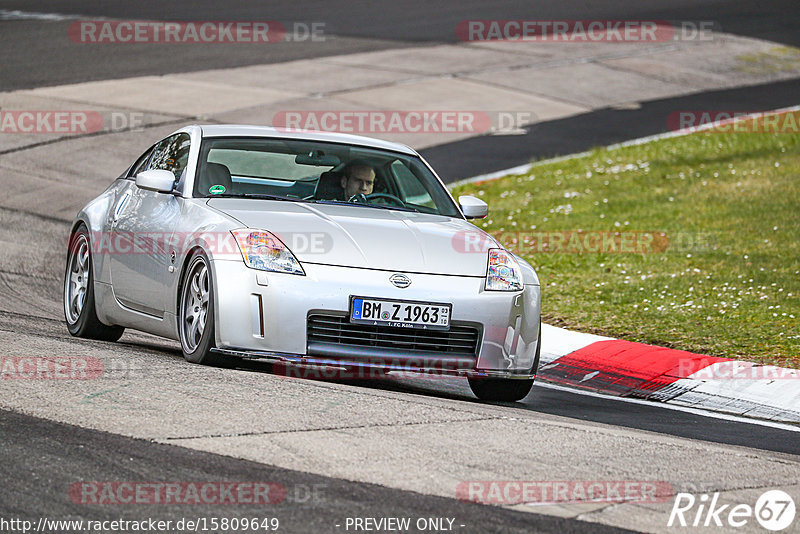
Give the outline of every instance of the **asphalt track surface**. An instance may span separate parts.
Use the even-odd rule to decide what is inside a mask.
[[[618,0],[586,4],[580,1],[554,2],[535,1],[467,2],[430,1],[386,2],[227,2],[222,16],[217,2],[81,2],[69,1],[0,1],[0,49],[14,51],[0,59],[0,91],[114,78],[161,74],[270,63],[436,43],[458,43],[455,29],[460,21],[478,19],[572,19],[576,18],[617,20],[712,21],[716,30],[793,46],[800,45],[800,11],[793,1],[759,1],[687,0],[672,2],[649,0],[634,3]],[[667,131],[667,116],[676,109],[708,109],[762,111],[795,105],[800,91],[800,78],[765,85],[701,92],[679,97],[641,102],[637,109],[606,108],[558,120],[542,122],[525,128],[525,135],[481,136],[427,148],[421,152],[446,182],[517,166],[533,160],[567,154]],[[120,44],[100,47],[68,41],[67,29],[73,21],[97,18],[163,20],[276,20],[286,25],[324,23],[324,42],[299,41],[259,45],[203,44]],[[64,14],[66,20],[3,20],[2,14],[14,11]]]
[[[0,495],[0,517],[26,519],[35,522],[40,518],[98,520],[178,520],[182,518],[278,517],[283,532],[341,532],[347,517],[370,517],[453,518],[460,532],[622,532],[599,524],[461,502],[456,500],[303,472],[304,464],[288,469],[248,461],[59,423],[0,409],[0,474],[5,483]],[[759,456],[800,468],[800,443],[795,432],[723,420],[642,403],[632,404],[613,398],[601,398],[538,386],[522,403],[496,403],[511,419],[526,414],[536,419],[554,416],[591,429],[597,426],[632,430],[639,436],[658,435],[686,438],[692,446],[704,450],[706,442],[733,445],[731,471],[736,469],[737,458]],[[287,487],[287,501],[267,506],[216,504],[153,505],[87,504],[74,502],[69,490],[75,483],[98,481],[183,482],[271,482]],[[471,395],[465,381],[457,379],[404,378],[380,380],[316,382],[377,395],[396,394],[427,405],[446,400],[466,406],[482,406]],[[199,369],[184,362],[174,347],[134,335],[116,345],[77,341],[76,350],[91,345],[165,361],[176,372]],[[18,331],[47,341],[73,343],[58,320],[2,314],[2,331]],[[243,372],[270,380],[275,369],[265,362],[248,361],[225,373]],[[361,452],[353,449],[344,463],[381,461],[377,458],[363,457]],[[545,467],[553,451],[543,450],[535,453]],[[187,375],[186,384],[198,386],[197,379]],[[292,418],[292,413],[274,412],[277,417]],[[318,487],[319,498],[308,497]],[[231,389],[233,400],[242,395]],[[230,410],[239,410],[235,401]]]
[[[159,444],[52,422],[0,410],[0,433],[3,437],[3,460],[0,470],[4,483],[0,508],[0,517],[12,517],[37,523],[40,517],[66,520],[76,518],[99,521],[156,519],[176,522],[183,518],[277,518],[280,522],[279,532],[344,532],[347,517],[452,518],[455,532],[524,532],[613,533],[630,531],[600,525],[523,512],[514,512],[446,498],[429,496],[367,484],[354,483],[191,450],[180,447]],[[111,480],[204,482],[208,481],[249,482],[255,481],[283,485],[286,499],[279,503],[259,504],[172,505],[144,504],[135,507],[104,504],[81,504],[79,515],[73,500],[81,498],[68,490],[77,481],[91,483]]]
[[[420,151],[446,183],[525,164],[531,161],[580,152],[598,147],[662,133],[668,130],[667,117],[676,110],[746,110],[750,112],[768,111],[797,105],[800,92],[800,78],[791,80],[733,89],[701,92],[683,96],[642,102],[638,109],[620,109],[606,108],[566,118],[538,123],[524,128],[525,135],[492,136],[487,135],[427,148]]]
[[[13,56],[5,55],[0,63],[0,90],[17,89],[84,81],[242,66],[440,42],[457,43],[456,27],[460,21],[480,19],[576,19],[698,21],[713,21],[715,30],[792,45],[800,45],[800,11],[793,0],[748,0],[733,2],[726,0],[639,0],[607,0],[602,2],[527,0],[482,1],[410,0],[399,2],[339,1],[256,2],[238,0],[226,1],[222,9],[219,2],[182,0],[166,2],[154,0],[131,2],[56,0],[13,0],[0,2],[0,9],[69,15],[79,19],[103,17],[120,19],[194,21],[203,20],[278,21],[284,24],[321,22],[330,38],[323,42],[301,42],[269,44],[263,46],[215,44],[193,46],[128,44],[98,47],[70,42],[65,36],[71,20],[50,22],[38,20],[0,21],[0,49],[16,51]]]
[[[217,2],[136,2],[0,1],[0,9],[91,17],[172,20],[236,20],[323,21],[335,38],[323,43],[272,45],[267,49],[210,45],[189,47],[134,45],[96,49],[76,44],[61,44],[70,20],[50,22],[36,20],[0,21],[0,48],[15,51],[0,59],[0,91],[84,81],[266,63],[436,42],[455,42],[455,24],[466,19],[540,18],[604,18],[686,20],[714,20],[723,31],[794,45],[800,44],[800,13],[795,2],[716,1],[636,2],[534,2],[517,0],[504,2],[262,2],[257,4],[241,0],[225,2],[224,18]],[[134,507],[124,508],[78,505],[69,500],[67,488],[77,480],[265,480],[281,482],[289,488],[325,487],[324,499],[267,510],[289,531],[343,532],[336,521],[355,516],[455,517],[463,532],[617,532],[602,525],[478,505],[381,486],[304,473],[253,462],[66,425],[8,411],[0,411],[0,474],[5,483],[0,493],[0,516],[26,518],[50,517],[95,519],[144,518],[174,519],[194,515],[227,517],[244,516],[256,511],[250,508]],[[607,109],[537,125],[521,136],[487,136],[430,148],[423,153],[448,181],[518,165],[533,158],[564,154],[667,130],[666,115],[674,109],[745,109],[757,111],[797,104],[800,81],[790,81],[643,103],[638,110]],[[800,457],[800,441],[794,432],[616,400],[593,397],[538,386],[524,402],[505,406],[511,410],[648,433],[740,447],[743,455],[765,454],[796,463]],[[476,403],[464,382],[419,380],[372,381],[354,386],[424,399]],[[24,312],[1,316],[4,332],[34,333],[46,340],[69,340],[59,316],[40,318]],[[175,360],[176,351],[135,338],[126,342],[127,347]],[[57,301],[58,281],[29,281],[50,285],[40,292]],[[251,362],[241,367],[253,373],[270,373],[269,365]],[[30,224],[59,225],[63,222],[34,217]],[[47,271],[48,276],[59,277],[60,265]],[[8,273],[14,266],[0,265]]]

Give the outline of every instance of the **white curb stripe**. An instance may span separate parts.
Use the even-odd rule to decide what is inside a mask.
[[[549,364],[561,357],[569,354],[585,347],[599,341],[603,341],[612,340],[613,338],[590,334],[570,331],[565,329],[543,324],[542,325],[542,346],[540,358],[540,366]]]

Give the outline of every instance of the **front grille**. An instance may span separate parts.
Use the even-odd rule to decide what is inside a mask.
[[[448,331],[390,327],[350,323],[346,316],[314,314],[308,316],[307,331],[309,345],[314,342],[318,343],[355,347],[367,347],[387,350],[391,352],[424,352],[430,354],[440,354],[444,356],[468,356],[473,357],[477,355],[480,336],[480,329],[470,325],[452,324]]]

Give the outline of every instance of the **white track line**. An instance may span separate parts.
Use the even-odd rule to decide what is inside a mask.
[[[687,129],[667,132],[635,139],[610,145],[603,148],[614,149],[644,144],[653,141],[688,135],[696,132],[727,125],[739,121],[745,121],[771,114],[776,114],[800,111],[800,105],[777,109],[772,111],[758,112],[735,118],[705,124]],[[447,184],[449,189],[462,185],[478,182],[491,181],[510,175],[527,173],[533,168],[538,166],[588,156],[591,152],[589,151],[577,153],[539,161],[472,177]]]
[[[734,415],[675,405],[628,397],[622,397],[609,395],[542,382],[543,378],[535,381],[535,386],[555,390],[597,398],[598,398],[667,409],[689,413],[706,417],[720,419],[735,422],[763,426],[795,432],[800,432],[800,426],[793,425],[758,419],[753,419]]]
[[[74,20],[80,18],[78,15],[67,15],[52,13],[29,12],[16,10],[4,10],[0,9],[0,20],[31,20],[54,21]],[[93,20],[98,20],[98,17],[92,17]]]

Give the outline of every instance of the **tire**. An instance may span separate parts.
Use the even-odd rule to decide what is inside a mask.
[[[113,342],[118,340],[124,332],[124,328],[119,326],[110,326],[103,323],[97,318],[94,288],[93,265],[90,236],[87,227],[82,224],[70,238],[65,269],[63,299],[66,324],[70,334],[75,337]]]
[[[191,363],[222,367],[232,367],[232,359],[210,352],[215,346],[214,300],[213,281],[210,264],[206,255],[201,252],[196,252],[190,259],[181,283],[178,319],[178,330],[184,358]]]
[[[527,396],[533,386],[534,380],[530,379],[481,378],[469,378],[469,384],[472,391],[480,400],[487,401],[492,401],[515,402],[521,400]]]
[[[521,400],[527,396],[531,389],[534,383],[534,379],[515,379],[493,378],[469,378],[468,380],[471,389],[478,398],[484,401],[491,401],[514,402]],[[541,340],[541,324],[540,322],[536,353],[530,374],[534,375],[537,373],[540,358]]]

